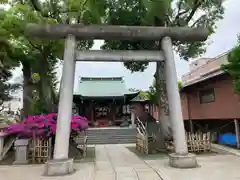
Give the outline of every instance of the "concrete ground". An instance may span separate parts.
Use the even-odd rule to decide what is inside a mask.
[[[168,161],[167,159],[157,160],[151,160],[147,161],[148,165],[149,165],[157,171],[161,176],[163,180],[239,180],[240,178],[240,172],[238,167],[240,166],[240,158],[233,155],[217,155],[213,156],[209,155],[211,156],[202,156],[198,157],[198,162],[200,166],[198,168],[192,169],[178,169],[172,168],[168,166]]]
[[[76,172],[71,175],[59,177],[46,177],[42,176],[43,170],[43,165],[11,166],[0,166],[0,175],[1,179],[14,180],[60,180],[64,179],[71,180],[227,180],[235,180],[240,179],[240,174],[239,170],[240,164],[240,158],[233,155],[214,155],[199,156],[198,159],[200,167],[195,169],[176,169],[168,167],[168,159],[142,160],[122,145],[98,145],[96,148],[96,163],[76,163]]]

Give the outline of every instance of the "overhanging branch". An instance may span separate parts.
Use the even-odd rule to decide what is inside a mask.
[[[180,21],[179,23],[180,17],[181,16],[189,11],[189,10],[180,11],[182,10],[182,5],[184,0],[180,0],[178,4],[178,11],[174,21],[175,21],[178,26],[180,26]]]
[[[186,24],[187,25],[193,17],[200,6],[203,4],[204,0],[195,0],[194,5],[191,12],[190,13],[188,17],[187,17],[185,22]]]

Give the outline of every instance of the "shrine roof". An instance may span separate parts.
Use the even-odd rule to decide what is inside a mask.
[[[83,97],[123,97],[129,95],[135,97],[140,92],[133,92],[127,89],[125,85],[125,81],[124,81],[123,77],[80,77],[78,84],[77,92],[76,90],[74,93],[74,95],[79,95]]]
[[[132,102],[146,102],[151,100],[147,97],[143,97],[139,94],[130,101]]]

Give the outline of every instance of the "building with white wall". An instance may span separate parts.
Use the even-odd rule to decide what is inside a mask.
[[[10,111],[8,110],[15,112],[23,108],[23,99],[22,94],[23,96],[22,89],[18,89],[16,90],[11,92],[10,94],[12,97],[13,98],[9,101],[4,102],[2,106],[4,107],[3,111]]]

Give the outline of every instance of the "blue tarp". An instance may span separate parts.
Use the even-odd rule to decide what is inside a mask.
[[[235,134],[227,133],[226,134],[220,135],[219,136],[219,140],[218,138],[219,144],[227,145],[231,145],[236,146],[237,144],[236,135]]]

